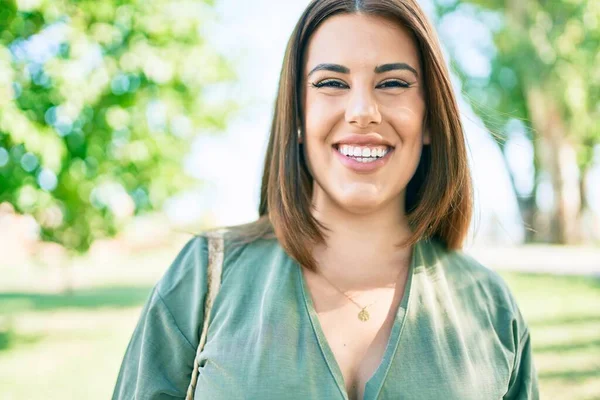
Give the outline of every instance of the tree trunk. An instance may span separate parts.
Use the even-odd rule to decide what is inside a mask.
[[[550,175],[554,200],[550,216],[549,232],[544,236],[544,229],[536,229],[541,239],[562,244],[578,242],[580,238],[580,225],[579,221],[581,200],[580,179],[575,148],[568,138],[567,131],[561,112],[553,94],[542,87],[530,70],[524,70],[523,74],[525,85],[527,106],[534,131],[534,141],[535,155],[540,169]],[[527,35],[528,13],[526,2],[519,0],[505,0],[506,12],[512,29],[519,31],[521,35]],[[535,180],[536,189],[539,182]],[[534,219],[540,222],[540,217]]]
[[[593,164],[591,162],[582,167],[580,183],[581,203],[579,212],[580,218],[579,216],[581,235],[581,242],[589,243],[593,243],[599,239],[598,230],[600,219],[594,212],[587,200],[588,190],[586,179]]]
[[[541,169],[550,175],[553,194],[553,206],[550,216],[550,231],[546,239],[554,243],[565,244],[577,243],[580,239],[579,221],[581,202],[580,177],[575,148],[569,141],[565,127],[560,111],[552,97],[538,87],[529,87],[527,94],[527,100],[532,124],[538,139],[536,155]]]

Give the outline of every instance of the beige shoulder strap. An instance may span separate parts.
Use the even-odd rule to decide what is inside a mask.
[[[208,239],[208,252],[207,275],[207,292],[205,300],[205,307],[203,327],[199,343],[194,360],[194,365],[191,378],[186,397],[186,400],[193,400],[199,371],[199,357],[206,341],[209,322],[211,314],[212,305],[220,287],[221,281],[221,275],[223,263],[224,243],[223,235],[225,230],[210,231],[206,235]]]

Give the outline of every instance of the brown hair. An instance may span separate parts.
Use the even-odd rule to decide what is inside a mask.
[[[286,252],[302,265],[314,271],[317,266],[311,251],[313,244],[324,242],[324,227],[311,214],[313,180],[308,171],[301,146],[297,139],[297,130],[302,128],[301,92],[305,52],[311,36],[322,22],[334,15],[356,13],[387,18],[405,26],[413,34],[421,59],[426,107],[425,124],[430,133],[432,143],[424,146],[417,169],[406,188],[405,211],[412,234],[401,246],[413,245],[422,238],[434,238],[450,249],[460,248],[467,233],[472,213],[472,188],[463,131],[458,108],[435,30],[415,0],[313,0],[304,11],[289,40],[285,53],[263,172],[258,220],[245,226],[244,237],[250,241],[259,237],[276,236]]]

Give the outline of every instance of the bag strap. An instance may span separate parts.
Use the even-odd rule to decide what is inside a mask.
[[[190,383],[187,391],[186,400],[193,400],[196,385],[199,371],[199,358],[206,341],[209,322],[211,314],[212,305],[220,287],[224,253],[224,241],[223,236],[225,229],[213,231],[205,233],[208,240],[207,286],[207,293],[206,295],[203,327],[199,343],[194,360],[194,364]]]

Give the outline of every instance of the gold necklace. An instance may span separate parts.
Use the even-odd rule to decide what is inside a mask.
[[[326,280],[337,290],[341,293],[362,310],[358,313],[358,319],[363,322],[369,321],[370,315],[366,308],[371,306],[377,302],[378,300],[374,302],[367,306],[363,307],[342,291],[328,279],[322,274],[318,274],[320,275]],[[398,278],[402,270],[398,273]],[[397,283],[397,278],[396,280],[396,285]]]

